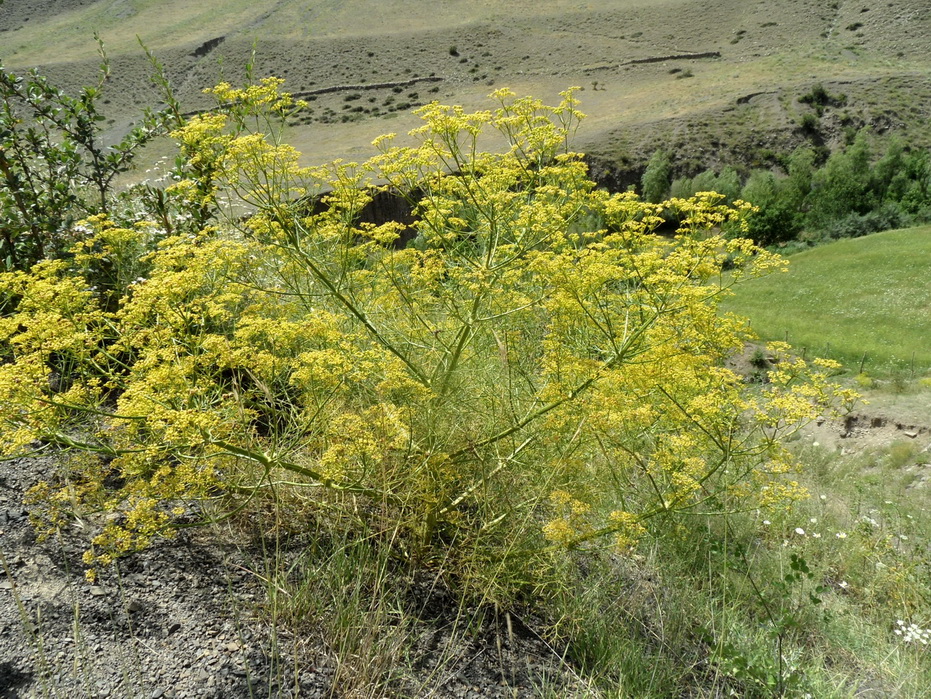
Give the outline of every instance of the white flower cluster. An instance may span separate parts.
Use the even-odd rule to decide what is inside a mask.
[[[895,634],[901,636],[904,642],[909,643],[916,642],[926,646],[931,640],[931,629],[923,629],[914,624],[907,624],[902,620],[896,620],[897,627],[894,631]]]

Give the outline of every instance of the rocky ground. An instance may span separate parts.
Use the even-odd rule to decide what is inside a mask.
[[[230,550],[199,535],[183,532],[175,541],[122,561],[118,570],[108,571],[94,585],[86,581],[80,558],[86,541],[79,529],[39,543],[21,498],[26,489],[49,471],[51,458],[5,462],[0,468],[0,548],[5,571],[0,586],[0,697],[202,697],[291,696],[292,688],[299,687],[302,696],[324,696],[329,684],[327,667],[308,664],[295,675],[288,657],[294,650],[294,639],[279,639],[279,657],[272,657],[267,631],[247,618],[262,590],[252,575],[230,563]]]

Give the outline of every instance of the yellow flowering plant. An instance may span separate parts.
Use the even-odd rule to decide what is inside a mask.
[[[259,494],[294,490],[301,513],[343,525],[392,530],[405,554],[428,562],[436,552],[493,558],[610,542],[624,549],[668,517],[782,506],[804,493],[790,477],[795,466],[779,442],[805,420],[853,397],[831,383],[829,364],[804,362],[781,347],[770,382],[751,388],[723,364],[748,336],[740,319],[719,314],[717,304],[736,280],[783,268],[782,259],[720,230],[741,226],[749,205],[725,206],[713,192],[657,205],[596,189],[580,156],[568,147],[582,115],[571,89],[556,107],[498,90],[494,109],[472,113],[434,103],[418,110],[423,123],[401,147],[389,135],[375,142],[377,153],[367,162],[303,168],[296,151],[262,130],[270,118],[295,105],[269,80],[241,91],[218,85],[219,111],[195,117],[175,134],[195,178],[178,188],[206,206],[223,194],[252,212],[195,235],[167,236],[143,259],[148,275],[119,285],[118,303],[89,288],[82,274],[94,254],[136,244],[146,225],[126,230],[95,219],[100,239],[76,252],[75,264],[41,263],[32,272],[0,275],[8,311],[0,327],[6,361],[0,368],[0,413],[3,453],[13,456],[51,444],[80,454],[66,481],[41,484],[35,491],[53,525],[78,509],[110,512],[86,560],[103,564],[172,531],[171,522],[189,501],[219,500],[227,512]],[[359,223],[360,212],[380,189],[411,200],[415,222]],[[665,209],[677,210],[682,225],[673,237],[656,234]]]

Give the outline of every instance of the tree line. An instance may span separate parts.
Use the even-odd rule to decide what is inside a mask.
[[[673,160],[667,151],[658,150],[651,156],[641,181],[643,197],[652,203],[671,198],[687,198],[701,191],[714,191],[723,195],[729,203],[744,199],[759,209],[748,217],[749,235],[760,245],[776,245],[797,239],[808,241],[852,237],[931,221],[931,153],[925,149],[912,148],[895,135],[885,143],[875,143],[866,130],[860,130],[849,144],[827,155],[811,146],[801,146],[781,159],[778,169],[755,169],[743,174],[731,165],[718,170],[708,169],[692,177],[673,178]]]

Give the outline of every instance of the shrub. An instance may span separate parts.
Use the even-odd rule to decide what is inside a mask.
[[[659,203],[668,196],[671,182],[671,161],[667,153],[661,150],[656,150],[648,163],[641,180],[644,200],[651,203]]]
[[[753,240],[762,245],[772,245],[788,241],[795,237],[800,229],[795,192],[789,180],[779,180],[771,172],[758,170],[752,173],[741,191],[741,198],[749,202],[759,209],[748,215],[748,234]]]
[[[811,91],[799,97],[799,102],[816,106],[824,106],[829,104],[833,100],[822,84],[818,83],[812,87]]]
[[[806,113],[799,119],[799,125],[803,132],[810,133],[816,133],[819,126],[819,121],[817,115],[810,113]]]
[[[95,85],[82,88],[78,95],[68,95],[34,70],[22,77],[0,65],[0,263],[7,269],[25,269],[47,256],[62,255],[75,241],[73,223],[82,216],[108,212],[114,193],[114,178],[132,167],[135,156],[143,145],[164,131],[170,109],[160,113],[145,111],[140,121],[120,142],[108,146],[101,136],[101,125],[108,120],[101,112],[100,105],[110,71],[109,61],[99,41],[102,60]]]
[[[751,394],[722,361],[743,344],[742,322],[717,315],[717,302],[732,281],[782,267],[782,260],[740,239],[724,240],[715,227],[743,217],[712,194],[652,206],[630,193],[611,195],[595,188],[568,142],[581,117],[571,90],[555,108],[498,90],[496,110],[471,114],[435,103],[422,108],[414,146],[392,147],[390,136],[377,140],[378,154],[364,164],[304,168],[276,131],[252,132],[249,125],[287,111],[293,104],[271,80],[242,89],[218,86],[219,111],[197,116],[175,134],[189,159],[208,158],[211,181],[254,211],[247,220],[165,239],[147,259],[147,278],[125,283],[118,304],[108,304],[75,267],[59,260],[0,277],[9,313],[0,327],[7,362],[0,366],[0,414],[4,454],[22,454],[39,440],[75,452],[65,481],[37,484],[32,496],[52,527],[85,508],[110,513],[85,560],[102,564],[172,532],[171,523],[191,501],[220,498],[227,512],[261,497],[292,497],[292,527],[309,517],[343,532],[364,531],[424,566],[442,560],[468,585],[526,584],[545,559],[561,548],[582,549],[606,538],[624,550],[651,528],[666,528],[680,516],[779,506],[803,494],[789,475],[795,466],[778,439],[840,394],[827,381],[830,364],[808,364],[773,345],[776,364],[764,388]],[[400,248],[401,223],[359,224],[359,213],[372,197],[371,181],[415,198],[414,244]],[[91,222],[97,240],[134,242],[140,231],[112,226],[101,216]],[[674,239],[652,235],[664,206],[674,210],[682,223]],[[480,139],[489,130],[509,143],[503,153],[484,152]],[[309,207],[305,198],[323,192],[324,207]],[[179,191],[197,194],[204,187],[182,180]]]
[[[847,238],[855,238],[881,231],[904,227],[911,223],[911,219],[895,203],[887,203],[876,209],[863,214],[852,213],[829,223],[823,227],[822,231],[825,236],[832,239]]]

